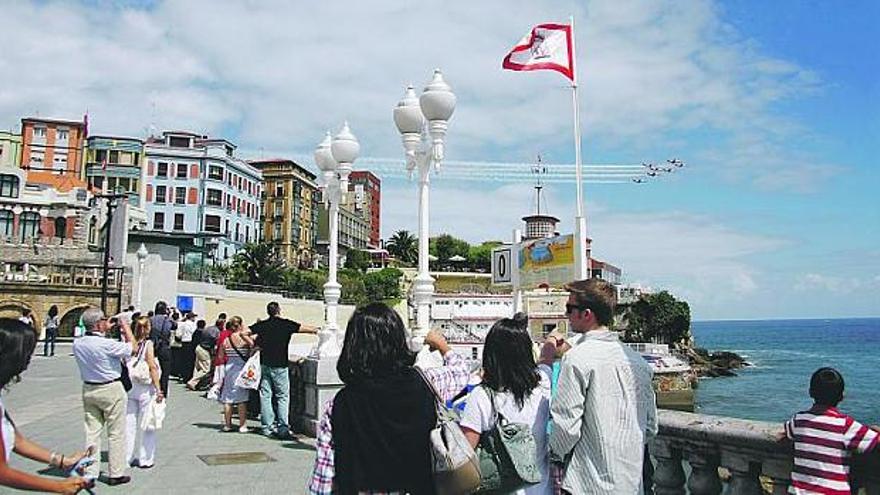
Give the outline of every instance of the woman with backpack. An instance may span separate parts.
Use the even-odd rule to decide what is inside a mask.
[[[344,386],[326,405],[318,426],[315,465],[307,490],[309,494],[407,493],[429,495],[434,493],[434,485],[429,434],[437,422],[435,395],[426,382],[430,382],[443,401],[449,400],[467,384],[468,366],[462,357],[452,351],[441,334],[433,329],[425,338],[425,344],[443,354],[443,366],[422,371],[424,378],[414,366],[415,354],[410,349],[405,328],[399,314],[382,303],[374,303],[357,309],[350,318],[346,328],[342,352],[337,362],[337,371]]]
[[[551,368],[546,361],[536,364],[533,351],[533,344],[527,329],[528,320],[526,314],[518,313],[512,318],[505,318],[496,322],[486,336],[483,352],[482,383],[470,393],[460,422],[462,429],[473,447],[477,447],[481,439],[495,428],[500,420],[530,426],[536,449],[534,462],[542,477],[540,482],[512,492],[518,495],[547,495],[553,493],[552,484],[549,478],[549,451],[547,437],[550,407],[550,383]]]
[[[145,469],[152,468],[155,462],[156,440],[156,430],[148,428],[141,428],[143,418],[153,401],[161,403],[164,399],[160,383],[160,371],[158,361],[155,355],[153,343],[150,339],[151,328],[149,319],[144,317],[134,321],[133,335],[135,342],[132,358],[128,360],[129,374],[133,386],[128,392],[128,400],[126,412],[126,458],[130,466]],[[140,449],[135,457],[135,449],[138,432],[141,437]]]

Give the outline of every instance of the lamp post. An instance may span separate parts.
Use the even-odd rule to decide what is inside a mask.
[[[329,242],[328,265],[328,281],[324,284],[325,318],[324,326],[319,332],[319,342],[313,351],[313,358],[338,356],[340,352],[337,310],[341,292],[341,285],[337,282],[339,222],[339,204],[345,201],[348,188],[348,178],[360,149],[359,143],[346,122],[338,134],[332,139],[328,131],[323,141],[319,144],[314,153],[316,164],[322,173],[321,188],[325,207],[329,212]]]
[[[145,245],[142,242],[136,253],[138,262],[138,273],[137,292],[136,307],[139,311],[142,306],[142,293],[144,273],[145,263],[147,257],[149,253]]]
[[[407,170],[411,173],[417,170],[419,179],[419,255],[418,272],[413,284],[413,296],[416,307],[416,323],[413,329],[412,344],[415,349],[421,348],[425,336],[430,328],[430,306],[434,291],[434,281],[429,272],[428,256],[429,242],[429,180],[431,170],[439,168],[444,157],[444,148],[448,122],[452,115],[456,104],[456,98],[450,87],[445,81],[440,70],[435,68],[432,80],[425,88],[421,96],[417,97],[412,85],[408,86],[404,96],[393,110],[394,121],[401,135],[406,158]]]

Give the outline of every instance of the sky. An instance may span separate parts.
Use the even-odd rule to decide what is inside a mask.
[[[529,163],[539,154],[550,164],[574,164],[571,97],[565,78],[554,72],[514,72],[501,70],[502,57],[534,24],[575,19],[584,163],[634,164],[680,158],[688,165],[682,170],[645,184],[585,184],[587,222],[595,256],[623,268],[625,281],[668,290],[689,302],[695,319],[820,318],[880,315],[880,205],[876,154],[880,137],[880,67],[874,34],[880,17],[880,2],[689,0],[669,2],[629,0],[553,1],[294,2],[254,1],[57,2],[40,1],[7,2],[0,17],[0,128],[18,129],[21,116],[79,118],[88,110],[91,133],[144,136],[152,129],[187,129],[237,142],[242,157],[274,156],[309,157],[326,130],[336,131],[346,119],[361,143],[361,155],[394,163],[403,153],[390,113],[408,83],[420,90],[439,66],[459,98],[446,141],[449,161]],[[534,206],[531,183],[445,179],[442,171],[431,179],[431,233],[448,233],[472,242],[508,238]],[[417,185],[398,173],[383,176],[382,235],[386,238],[398,229],[417,230]],[[545,187],[547,208],[562,220],[559,230],[570,233],[575,206],[574,177]]]

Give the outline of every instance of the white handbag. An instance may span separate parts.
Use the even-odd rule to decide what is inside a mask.
[[[146,359],[146,345],[141,342],[137,355],[134,360],[129,360],[129,376],[132,382],[142,385],[150,385],[152,382],[149,365]]]
[[[166,401],[158,402],[154,396],[147,406],[141,419],[140,425],[140,429],[147,431],[157,430],[162,428],[166,413]]]

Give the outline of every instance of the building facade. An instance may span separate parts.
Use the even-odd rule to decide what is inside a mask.
[[[244,244],[258,240],[262,177],[259,170],[235,156],[236,145],[222,139],[214,139],[188,132],[164,132],[162,137],[149,138],[144,145],[146,165],[145,176],[145,206],[148,229],[159,232],[196,234],[204,239],[203,249],[208,256],[219,262],[227,262]]]
[[[21,125],[22,147],[20,165],[23,169],[41,172],[50,172],[57,175],[69,175],[80,179],[84,178],[83,161],[83,153],[85,138],[85,122],[35,118],[22,118]]]
[[[307,268],[313,265],[317,251],[317,241],[319,198],[316,176],[294,161],[286,159],[265,159],[248,162],[262,172],[264,184],[263,193],[261,197],[262,226],[261,239],[274,243],[289,265],[293,267]]]
[[[20,167],[21,151],[22,140],[21,135],[8,131],[0,131],[0,167]]]
[[[356,210],[350,202],[341,204],[339,210],[339,257],[338,261],[340,265],[344,264],[348,251],[352,249],[359,250],[366,250],[369,242],[369,225],[360,212]],[[318,235],[317,242],[318,252],[325,264],[329,254],[329,211],[321,206],[318,210]],[[353,199],[353,195],[349,194],[349,200]]]
[[[368,247],[375,249],[380,247],[380,224],[381,202],[381,180],[375,175],[368,171],[351,171],[349,178],[349,190],[354,193],[354,211],[359,212],[366,221],[369,229]]]

